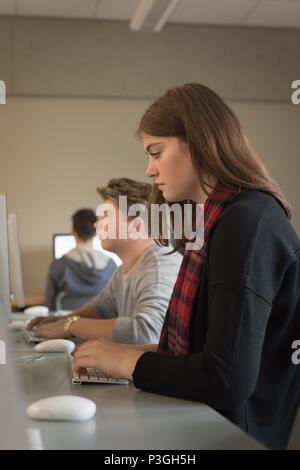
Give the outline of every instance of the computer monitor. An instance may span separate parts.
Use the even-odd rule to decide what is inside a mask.
[[[53,258],[58,259],[65,255],[65,254],[71,250],[76,247],[76,243],[75,238],[73,235],[65,233],[61,233],[59,234],[54,234],[53,237]]]
[[[53,234],[53,258],[58,259],[65,255],[69,251],[76,247],[76,243],[75,238],[72,234],[61,233],[59,234]],[[114,260],[117,266],[120,266],[122,263],[121,259],[114,253],[103,249],[101,245],[101,242],[96,235],[93,239],[93,249],[100,250],[104,253],[110,258]]]
[[[0,194],[0,306],[1,314],[5,320],[7,325],[11,319],[11,312],[9,278],[9,270],[8,247],[8,240],[7,219],[7,215],[6,194]]]
[[[20,247],[17,218],[16,214],[10,214],[8,218],[8,237],[9,253],[10,275],[11,293],[17,307],[22,309],[25,305],[25,299],[23,286],[22,267],[21,262]]]
[[[15,366],[13,360],[11,352],[13,345],[10,345],[10,338],[8,332],[7,326],[11,318],[10,289],[9,276],[8,241],[7,207],[6,194],[0,194],[0,382],[1,386],[0,405],[0,450],[32,449],[39,448],[40,442],[36,437],[37,436],[36,429],[31,425],[26,425],[25,410],[25,405],[22,393],[22,385]]]

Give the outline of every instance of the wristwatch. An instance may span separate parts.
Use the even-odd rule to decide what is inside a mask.
[[[74,337],[70,331],[70,327],[73,322],[78,320],[81,317],[78,315],[72,315],[65,320],[64,325],[64,331],[67,338],[69,338]]]

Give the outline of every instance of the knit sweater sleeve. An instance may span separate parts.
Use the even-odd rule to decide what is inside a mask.
[[[257,380],[266,327],[271,309],[271,305],[246,287],[233,284],[221,284],[211,288],[209,294],[211,307],[206,342],[202,351],[183,357],[172,357],[150,352],[142,355],[137,364],[133,376],[135,386],[151,392],[182,398],[204,402],[216,408],[225,409],[234,409],[247,400],[252,393]]]

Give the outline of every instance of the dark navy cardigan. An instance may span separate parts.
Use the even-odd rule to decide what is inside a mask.
[[[151,352],[144,353],[137,362],[133,376],[135,386],[150,392],[206,403],[270,448],[285,449],[300,398],[300,367],[292,362],[292,342],[300,338],[300,240],[292,226],[281,204],[272,196],[260,190],[246,189],[228,203],[210,232],[207,242],[207,255],[200,287],[193,312],[190,330],[191,353],[186,357],[173,357]]]

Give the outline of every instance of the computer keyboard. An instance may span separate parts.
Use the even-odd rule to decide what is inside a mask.
[[[19,321],[29,321],[28,315],[27,317],[24,313],[18,312],[12,312],[11,315],[11,321],[17,320],[17,321],[21,320]]]
[[[37,337],[35,336],[33,331],[31,330],[26,330],[25,328],[21,330],[21,331],[25,339],[28,343],[39,343],[44,341],[48,339],[50,338],[41,337]]]
[[[73,364],[74,358],[70,353],[69,357],[70,361],[70,369],[72,381],[73,384],[78,385],[85,383],[90,383],[97,384],[95,383],[108,384],[113,384],[126,385],[130,383],[127,379],[118,379],[110,377],[98,370],[93,369],[89,368],[86,369],[86,374],[82,375],[78,375],[73,369]]]

